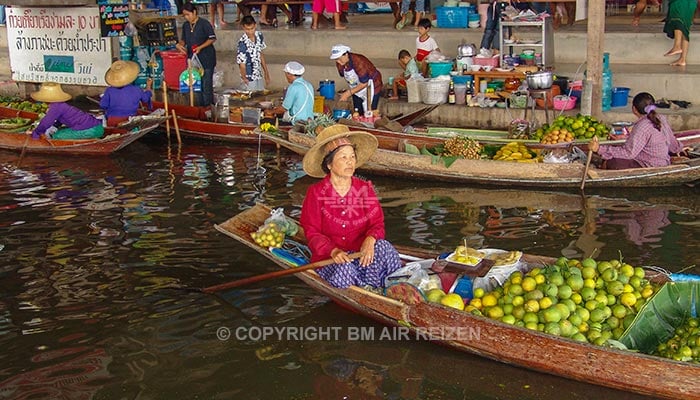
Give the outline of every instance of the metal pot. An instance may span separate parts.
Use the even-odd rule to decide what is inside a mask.
[[[458,46],[458,57],[472,57],[476,55],[477,53],[476,46],[473,44],[465,44],[463,43]]]
[[[529,73],[526,76],[526,81],[530,89],[538,90],[541,89],[548,89],[552,87],[553,81],[553,75],[551,71],[537,71],[539,72]]]

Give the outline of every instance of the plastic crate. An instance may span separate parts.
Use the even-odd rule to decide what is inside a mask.
[[[466,28],[468,24],[469,7],[436,7],[437,25],[440,28]]]
[[[478,65],[487,66],[498,67],[499,65],[499,57],[497,54],[496,56],[488,57],[474,57],[473,60],[473,64]]]

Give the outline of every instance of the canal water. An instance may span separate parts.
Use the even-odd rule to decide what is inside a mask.
[[[211,296],[189,290],[275,270],[265,258],[216,231],[213,226],[260,201],[297,217],[304,194],[314,179],[304,176],[299,156],[269,148],[246,147],[188,141],[180,148],[152,135],[111,157],[41,157],[0,151],[0,399],[409,399],[637,399],[642,397],[517,368],[448,349],[428,340],[402,336],[338,306],[292,277],[270,280]],[[445,250],[467,241],[470,246],[518,250],[552,256],[582,257],[592,254],[601,259],[621,258],[634,265],[660,265],[677,272],[697,263],[700,250],[698,189],[678,188],[655,190],[600,190],[585,194],[491,189],[373,177],[385,211],[388,238],[398,244]],[[265,335],[271,328],[282,326],[286,336]]]

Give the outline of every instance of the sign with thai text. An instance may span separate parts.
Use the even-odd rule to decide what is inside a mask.
[[[101,35],[105,37],[125,36],[124,30],[129,20],[129,5],[126,0],[102,0],[98,2],[101,24]]]
[[[106,86],[104,75],[111,64],[112,54],[111,38],[101,37],[100,13],[98,7],[73,7],[67,8],[31,7],[23,7],[9,6],[6,21],[12,80],[24,82],[45,82],[49,81],[67,85],[79,85]]]

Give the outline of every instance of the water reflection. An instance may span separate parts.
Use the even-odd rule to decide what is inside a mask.
[[[0,342],[0,396],[11,398],[168,398],[321,398],[332,390],[359,398],[377,397],[446,399],[481,398],[562,398],[621,398],[619,393],[529,372],[449,351],[431,343],[409,342],[271,343],[271,351],[258,341],[219,341],[215,334],[220,327],[297,325],[304,326],[366,325],[372,322],[345,312],[292,277],[207,296],[190,290],[269,271],[274,267],[259,255],[217,232],[212,226],[260,201],[297,217],[306,188],[316,180],[303,175],[299,156],[267,150],[258,156],[257,148],[199,143],[185,144],[179,151],[153,139],[108,158],[25,157],[21,168],[16,168],[17,155],[0,152]],[[603,257],[618,258],[620,250],[630,263],[662,265],[676,271],[698,260],[697,224],[700,211],[696,189],[681,188],[670,191],[607,191],[587,196],[556,192],[533,192],[440,186],[372,177],[385,210],[388,237],[395,243],[444,250],[466,240],[471,246],[516,249],[552,256],[598,253]]]

